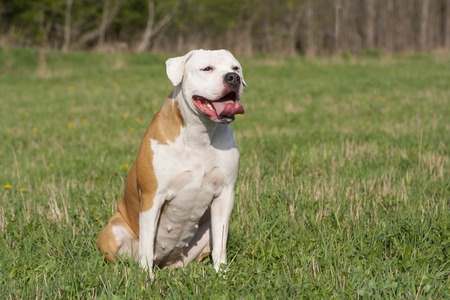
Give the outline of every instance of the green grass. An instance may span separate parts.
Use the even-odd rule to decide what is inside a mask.
[[[216,275],[209,260],[177,270],[157,269],[154,283],[147,282],[145,275],[133,261],[106,264],[95,248],[96,234],[112,214],[115,202],[121,195],[127,167],[132,163],[146,126],[170,90],[163,66],[165,57],[152,55],[50,53],[47,66],[37,63],[36,53],[29,50],[2,50],[0,57],[0,298],[127,298],[241,298],[409,298],[441,299],[450,297],[450,62],[446,57],[416,56],[385,58],[319,59],[315,60],[258,58],[242,60],[249,87],[244,97],[246,115],[238,117],[234,126],[241,153],[241,165],[230,232],[228,272]]]

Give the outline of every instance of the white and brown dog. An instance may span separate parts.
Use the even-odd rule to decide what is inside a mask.
[[[229,123],[233,121],[236,114],[242,114],[244,110],[239,100],[245,85],[241,65],[230,52],[223,50],[194,50],[181,57],[171,58],[166,61],[167,76],[175,88],[170,99],[166,100],[159,112],[155,115],[142,141],[137,158],[128,175],[123,199],[118,204],[117,211],[98,236],[97,245],[108,261],[114,261],[118,255],[127,255],[137,259],[153,278],[153,265],[178,267],[183,266],[195,259],[199,260],[210,254],[212,246],[212,258],[215,270],[219,270],[221,265],[226,263],[226,250],[229,222],[234,200],[234,188],[238,172],[239,154]]]

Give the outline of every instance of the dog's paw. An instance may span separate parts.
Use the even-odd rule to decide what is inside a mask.
[[[226,260],[226,255],[223,254],[225,253],[215,253],[213,250],[212,256],[213,266],[216,272],[221,272],[225,271],[226,264],[227,258]]]
[[[151,270],[147,270],[148,279],[152,282],[155,280],[155,275],[153,271]]]
[[[145,271],[147,275],[147,279],[151,282],[153,282],[155,279],[155,275],[154,271],[150,268],[151,269],[147,268],[144,268],[144,272]]]
[[[148,263],[150,262],[146,259],[145,258],[141,258],[139,262],[140,265],[143,270],[146,271],[149,280],[152,281],[156,278],[155,277],[152,266],[152,263]]]
[[[213,264],[215,265],[213,265],[216,272],[221,273],[223,273],[227,271],[226,264],[226,262],[224,261],[220,261],[215,263]]]

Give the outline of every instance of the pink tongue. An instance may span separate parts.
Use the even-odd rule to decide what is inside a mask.
[[[231,117],[237,114],[242,114],[244,113],[244,109],[243,107],[238,101],[228,100],[229,101],[213,102],[212,103],[219,117]]]

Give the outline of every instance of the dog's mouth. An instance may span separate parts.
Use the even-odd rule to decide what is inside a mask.
[[[235,91],[231,91],[220,98],[216,100],[210,100],[204,97],[195,94],[192,98],[194,104],[198,110],[207,116],[213,121],[222,122],[228,123],[234,120],[234,116],[237,114],[244,114],[244,107],[240,104],[239,99]]]

